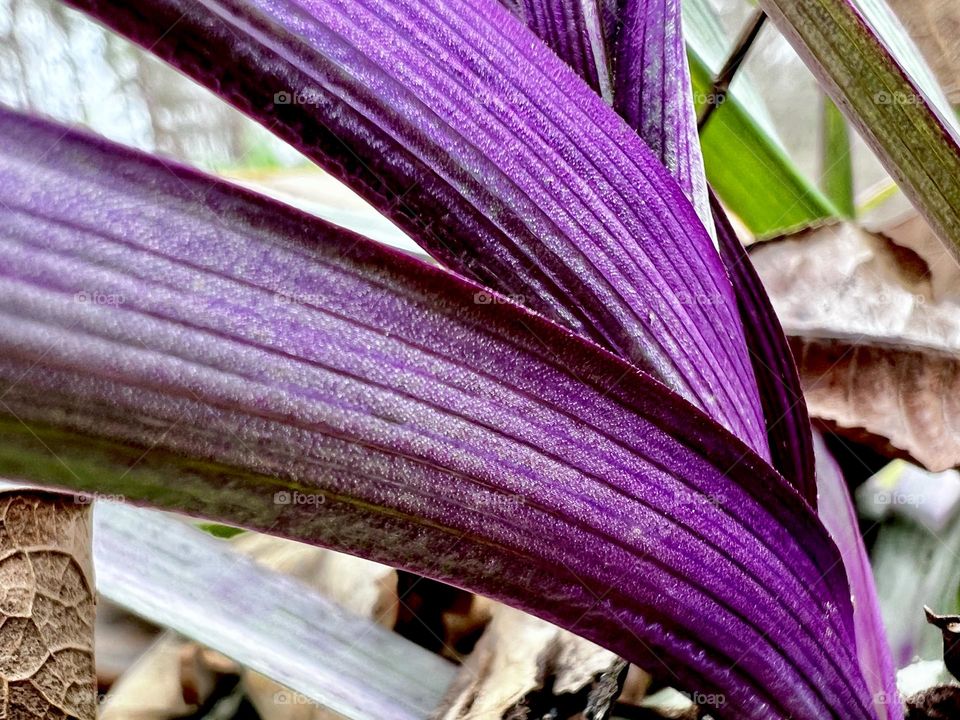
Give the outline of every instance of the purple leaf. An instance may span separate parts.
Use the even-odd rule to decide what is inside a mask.
[[[691,89],[691,83],[682,29],[680,0],[623,0],[621,13],[622,25],[618,33],[615,60],[615,108],[640,135],[668,169],[697,210],[699,216],[708,229],[713,230],[710,206]]]
[[[897,689],[895,670],[884,624],[882,618],[871,567],[859,530],[857,517],[848,488],[839,467],[818,432],[814,437],[818,489],[820,496],[820,516],[837,545],[843,559],[853,599],[855,632],[860,665],[874,701],[878,716],[887,720],[903,720],[903,702]]]
[[[0,116],[0,377],[0,475],[124,497],[347,551],[493,596],[581,634],[688,689],[723,702],[710,712],[719,718],[875,718],[855,654],[851,602],[840,556],[817,517],[787,482],[741,442],[656,381],[576,335],[455,275],[211,178],[45,123],[2,112]]]
[[[270,128],[360,192],[442,262],[559,321],[644,368],[741,437],[763,457],[768,457],[761,408],[732,291],[708,234],[677,185],[645,145],[574,73],[494,0],[332,0],[325,2],[210,0],[164,0],[142,3],[101,0],[78,0],[73,3],[163,57]]]
[[[616,0],[504,0],[503,5],[509,9],[579,75],[609,104],[613,103],[612,75],[609,54],[609,44],[617,23]]]
[[[783,329],[760,279],[718,199],[712,193],[710,197],[722,258],[735,290],[766,420],[768,439],[774,466],[796,486],[813,508],[817,507],[817,493],[812,434],[807,408],[795,362]]]

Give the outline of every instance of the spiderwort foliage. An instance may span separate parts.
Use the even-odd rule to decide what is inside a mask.
[[[14,111],[0,110],[0,379],[0,472],[10,476],[171,508],[367,556],[503,600],[596,641],[645,668],[666,671],[717,718],[902,718],[871,582],[842,479],[814,468],[813,438],[786,340],[750,262],[705,182],[677,0],[522,0],[503,7],[494,0],[70,0],[72,4],[157,54],[266,126],[351,186],[400,226],[444,267],[431,265],[201,173]]]

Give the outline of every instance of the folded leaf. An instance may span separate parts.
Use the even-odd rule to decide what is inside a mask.
[[[321,3],[169,0],[132,4],[124,0],[79,0],[74,3],[179,67],[267,126],[357,190],[447,266],[477,279],[599,342],[663,380],[766,456],[761,411],[732,292],[710,239],[679,187],[635,133],[551,52],[494,0],[339,0]]]
[[[97,720],[126,720],[132,717],[147,718],[151,720],[171,720],[193,716],[208,703],[216,703],[217,684],[223,680],[224,669],[234,675],[239,671],[238,667],[229,667],[230,661],[223,656],[205,648],[173,631],[162,632],[141,654],[133,657],[117,681],[111,684],[108,692],[100,701],[96,710]],[[97,643],[102,647],[106,640],[98,631]],[[102,612],[98,601],[97,615]]]
[[[569,65],[610,105],[613,101],[612,76],[612,65],[609,53],[616,25],[616,0],[503,0],[503,5],[509,9]]]
[[[860,665],[874,701],[878,716],[890,720],[903,720],[903,699],[897,689],[895,670],[877,595],[870,563],[859,529],[858,520],[847,484],[837,463],[830,453],[821,435],[817,433],[814,437],[818,491],[820,495],[820,516],[837,545],[842,556],[853,598],[855,631]]]
[[[614,7],[612,2],[603,3],[606,21],[606,47],[613,51],[614,83],[614,108],[638,132],[676,178],[709,231],[713,234],[701,149],[690,93],[691,76],[681,28],[680,3],[675,0],[628,0]],[[748,93],[747,102],[740,104],[740,91],[726,95],[732,107],[703,135],[704,151],[711,159],[711,183],[756,234],[765,235],[798,228],[835,215],[835,211],[790,163],[765,115],[759,96]],[[592,66],[584,66],[578,30],[585,25],[585,13],[596,14],[595,2],[559,2],[552,0],[529,0],[516,7],[513,0],[502,1],[596,90]],[[684,2],[684,17],[690,20],[690,61],[694,66],[694,96],[703,104],[711,91],[712,71],[719,70],[727,40],[708,1]],[[544,23],[558,14],[565,14],[567,33],[560,23]]]
[[[488,595],[581,634],[645,668],[669,668],[681,688],[724,697],[720,718],[874,718],[870,699],[856,661],[849,591],[839,554],[818,519],[788,483],[741,442],[657,382],[560,326],[499,298],[452,274],[216,180],[54,126],[0,114],[0,380],[0,475],[112,494],[349,552]]]
[[[494,604],[492,618],[474,648],[465,660],[435,716],[439,720],[467,720],[471,718],[534,717],[569,717],[583,714],[588,717],[608,717],[617,694],[619,677],[627,666],[622,659],[598,646],[550,624],[501,604]]]
[[[143,617],[216,649],[248,668],[265,674],[291,689],[276,700],[300,704],[297,693],[356,720],[374,717],[420,720],[430,713],[455,675],[454,665],[364,618],[347,611],[296,580],[261,567],[224,543],[163,514],[129,507],[115,502],[98,501],[95,510],[94,554],[99,592]]]
[[[759,0],[761,4],[805,61],[837,104],[878,155],[888,171],[955,255],[960,256],[960,135],[953,112],[912,43],[883,0]]]
[[[712,232],[713,227],[696,119],[690,88],[691,83],[682,28],[680,0],[625,0],[621,3],[620,26],[617,36],[615,63],[615,108],[642,137],[675,178],[696,209],[705,226]]]
[[[817,507],[817,493],[812,434],[801,382],[787,339],[770,299],[751,261],[717,198],[710,194],[721,255],[735,290],[764,410],[768,439],[774,466],[796,486],[812,507]]]

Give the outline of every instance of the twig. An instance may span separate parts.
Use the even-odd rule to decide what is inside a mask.
[[[767,17],[764,11],[757,8],[738,38],[730,55],[713,83],[705,105],[698,120],[698,130],[702,130],[708,120],[716,108],[724,102],[731,82],[761,30]]]

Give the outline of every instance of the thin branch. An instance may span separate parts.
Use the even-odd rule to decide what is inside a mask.
[[[707,103],[704,107],[698,120],[698,130],[702,131],[706,123],[716,108],[724,102],[731,83],[735,75],[760,32],[765,22],[767,16],[763,10],[757,8],[738,38],[730,55],[712,84],[711,90],[707,97]]]

